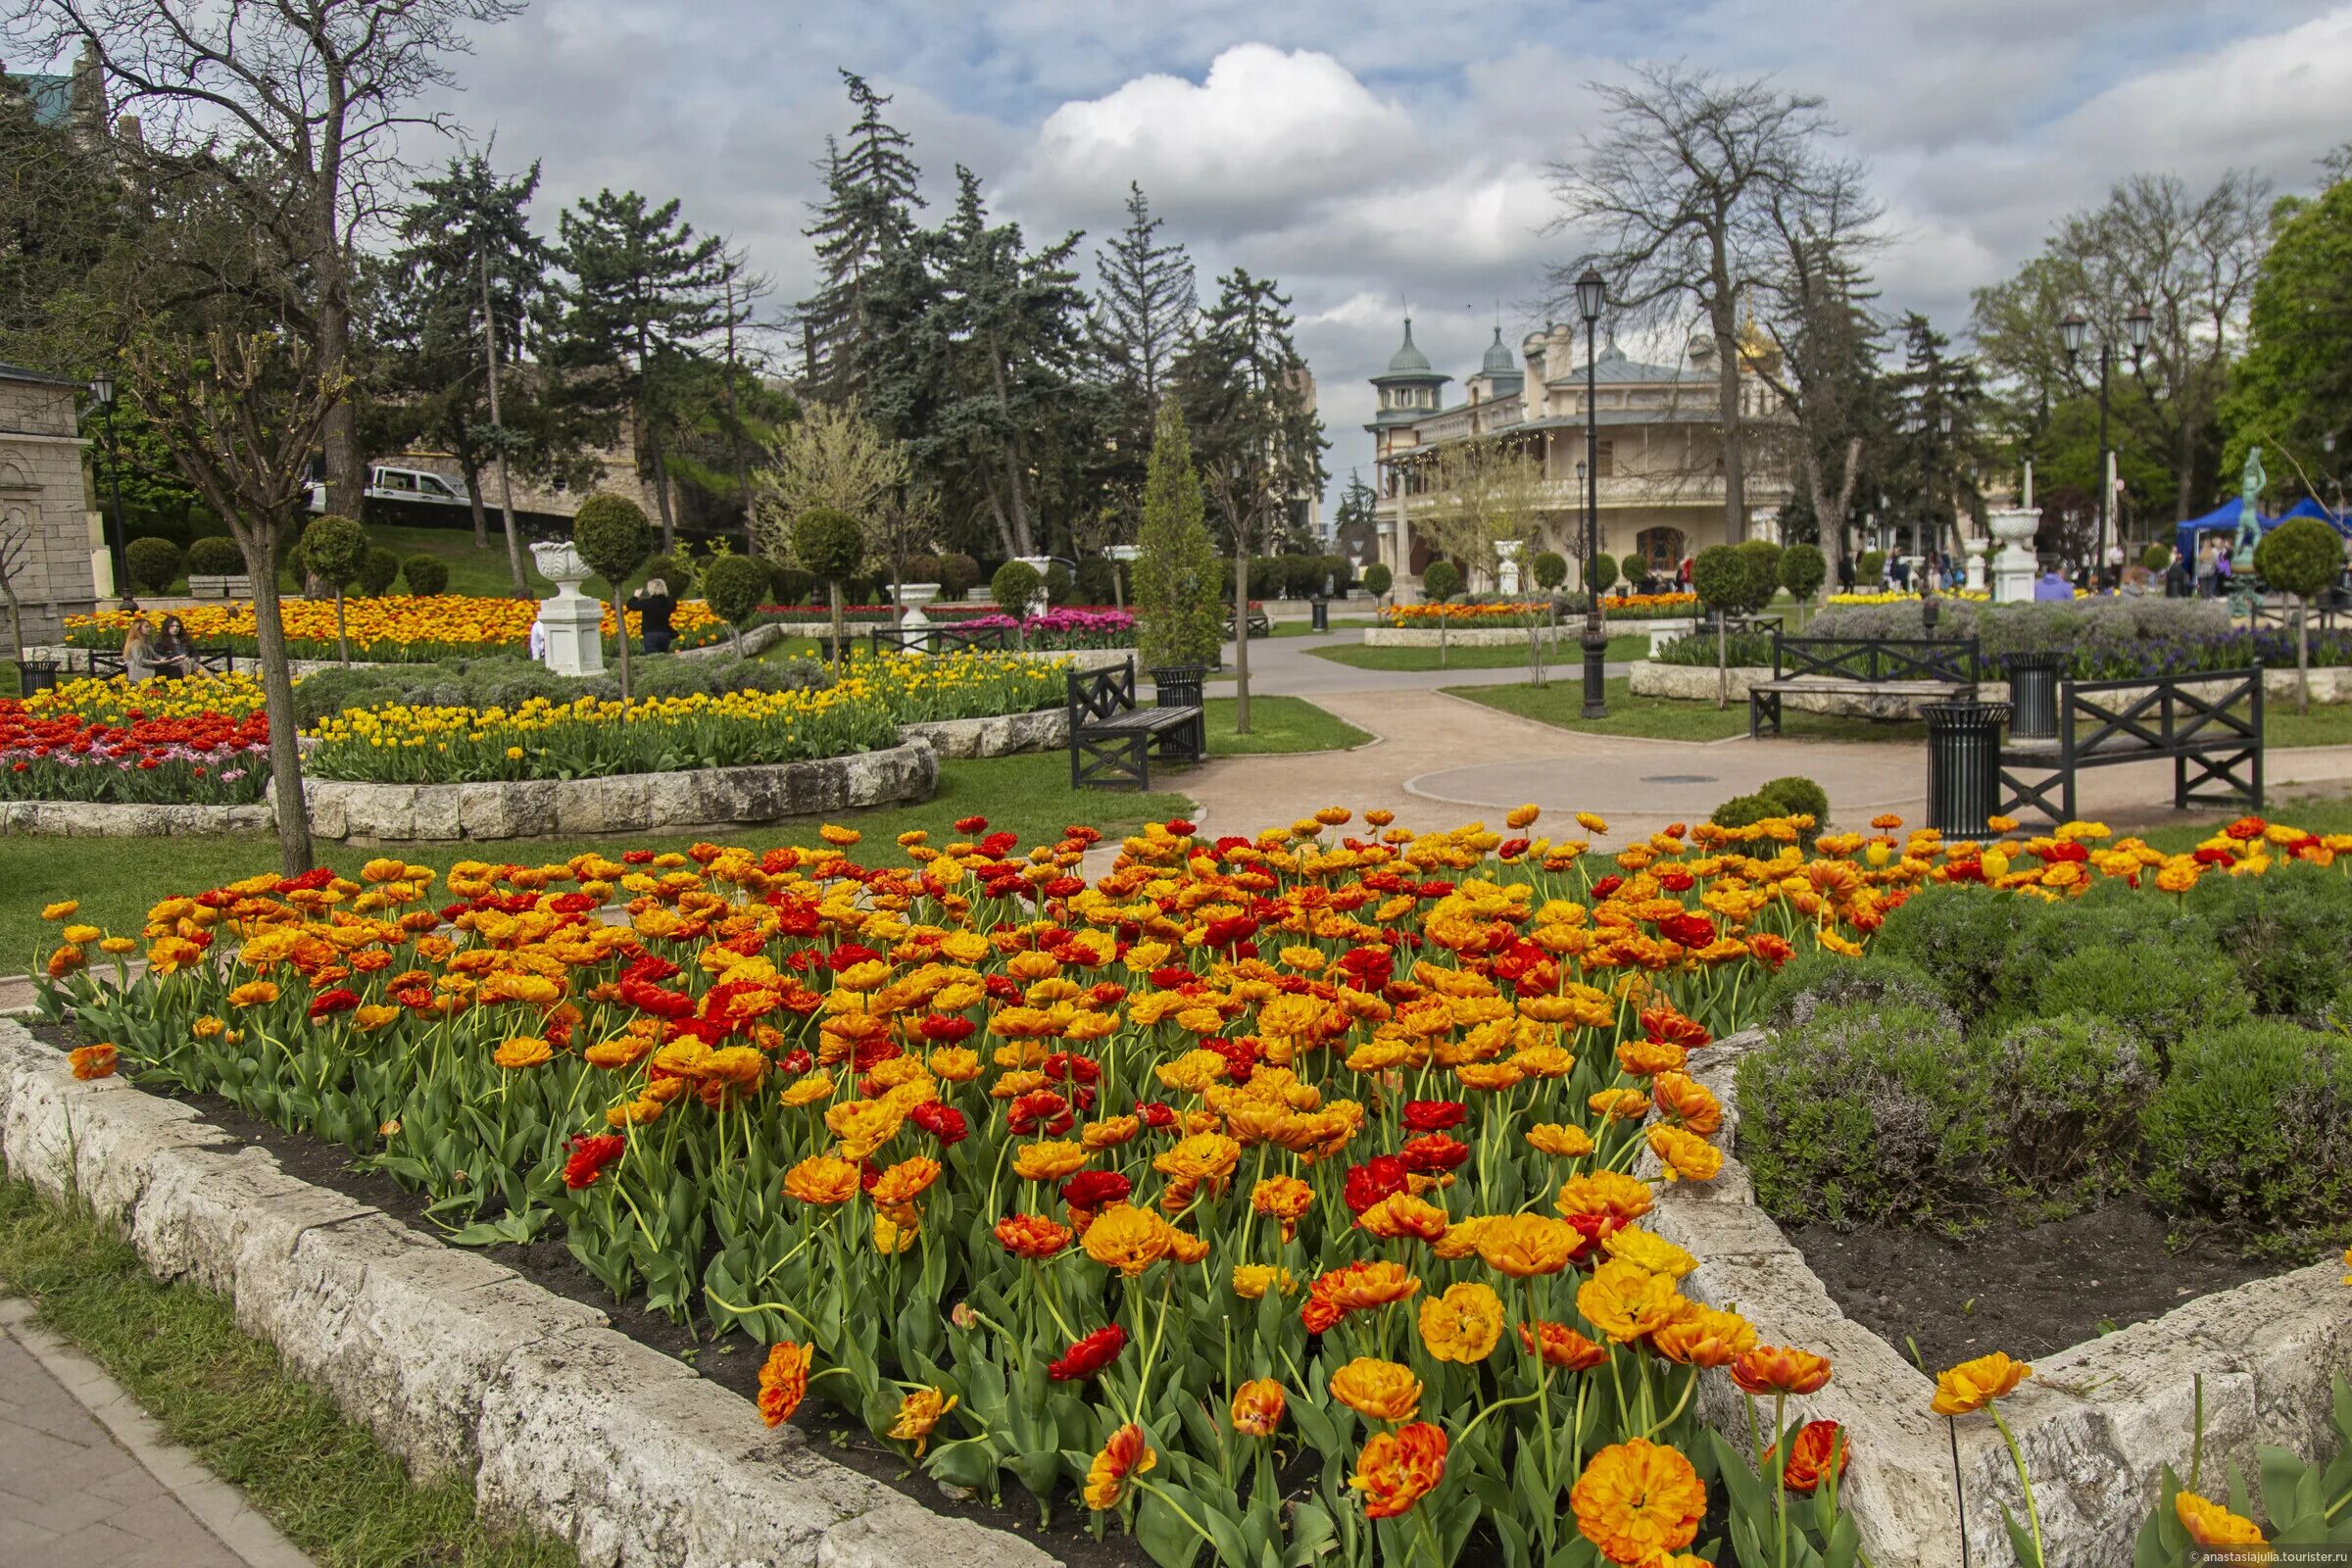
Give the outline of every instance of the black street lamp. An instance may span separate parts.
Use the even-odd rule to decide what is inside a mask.
[[[120,464],[115,432],[113,412],[117,387],[112,376],[102,371],[90,380],[89,391],[103,411],[108,472],[111,496],[111,512],[107,540],[115,593],[118,599],[129,599],[131,586],[128,578],[123,535],[124,531],[120,484]]]
[[[2114,357],[2112,344],[2103,339],[2099,346],[2099,448],[2097,464],[2098,518],[2091,581],[2102,582],[2107,568],[2107,551],[2112,496],[2109,475],[2109,376]],[[2125,317],[2125,327],[2133,356],[2133,374],[2138,375],[2141,356],[2151,335],[2152,316],[2145,304],[2138,304]],[[2087,323],[2079,313],[2071,313],[2059,322],[2060,339],[2071,372],[2075,368],[2085,341]]]
[[[1585,579],[1589,609],[1582,643],[1584,659],[1584,687],[1582,716],[1588,719],[1606,717],[1604,663],[1607,641],[1597,576],[1597,462],[1595,325],[1605,304],[1605,284],[1597,270],[1588,267],[1574,284],[1579,308],[1587,328],[1587,454],[1585,466],[1586,538]]]

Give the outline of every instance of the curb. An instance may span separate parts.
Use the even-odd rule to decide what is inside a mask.
[[[814,1450],[796,1428],[763,1428],[752,1403],[612,1329],[602,1311],[558,1297],[485,1257],[437,1244],[370,1206],[285,1175],[272,1156],[204,1123],[190,1106],[145,1095],[123,1080],[73,1081],[61,1054],[0,1019],[0,1152],[11,1172],[55,1195],[72,1191],[122,1227],[155,1274],[191,1280],[230,1298],[241,1328],[275,1345],[291,1370],[316,1382],[421,1477],[469,1471],[483,1517],[519,1521],[572,1543],[584,1568],[1054,1568],[1057,1560],[1018,1537],[935,1512]]]

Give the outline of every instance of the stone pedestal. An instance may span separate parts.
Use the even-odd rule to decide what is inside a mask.
[[[1521,542],[1516,540],[1497,541],[1495,546],[1498,558],[1497,586],[1499,594],[1506,599],[1521,592],[1521,580],[1519,559],[1523,547]]]
[[[2031,545],[2040,522],[2038,512],[2023,509],[1990,513],[1990,531],[2000,547],[1990,560],[1990,586],[1992,600],[1997,603],[2032,602],[2037,568]]]
[[[1028,612],[1028,618],[1034,619],[1044,616],[1050,608],[1050,601],[1042,581],[1054,564],[1053,559],[1047,555],[1016,558],[1033,568],[1040,576],[1040,586],[1031,602]]]
[[[592,573],[569,542],[539,543],[531,546],[536,570],[559,585],[557,595],[541,602],[538,621],[547,638],[542,662],[554,673],[571,676],[593,676],[605,671],[600,625],[605,606],[579,592],[579,584]]]
[[[904,612],[899,623],[902,632],[906,634],[905,651],[909,654],[923,654],[931,651],[929,631],[932,624],[922,608],[935,600],[942,589],[938,583],[902,583],[898,592],[899,602]]]

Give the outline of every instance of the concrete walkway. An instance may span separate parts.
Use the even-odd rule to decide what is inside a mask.
[[[232,1488],[169,1440],[93,1362],[38,1324],[28,1302],[0,1297],[0,1562],[34,1568],[308,1568],[309,1562]]]

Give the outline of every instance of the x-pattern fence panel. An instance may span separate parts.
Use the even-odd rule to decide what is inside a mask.
[[[2004,814],[2039,813],[2054,823],[2074,820],[2077,814],[2077,776],[2080,768],[2168,759],[2174,763],[2174,803],[2177,809],[2202,804],[2262,808],[2264,796],[2264,672],[2257,668],[2186,675],[2061,684],[2060,735],[2054,752],[2047,746],[2004,751],[2000,775]]]
[[[1869,684],[1919,681],[1966,685],[1980,680],[1980,645],[1976,639],[1886,639],[1790,638],[1776,631],[1774,638],[1775,680],[1816,676]]]

